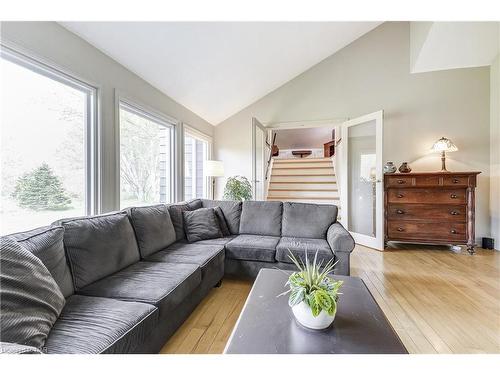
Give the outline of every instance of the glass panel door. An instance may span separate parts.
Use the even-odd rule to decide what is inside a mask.
[[[343,123],[342,132],[342,167],[340,180],[343,186],[341,189],[342,201],[341,205],[343,222],[347,229],[351,232],[357,243],[379,249],[383,249],[383,203],[382,180],[382,111]]]
[[[266,178],[265,174],[266,154],[266,129],[257,119],[253,118],[252,120],[253,132],[252,136],[253,146],[253,159],[252,157],[253,165],[253,198],[256,200],[265,200],[265,182]]]

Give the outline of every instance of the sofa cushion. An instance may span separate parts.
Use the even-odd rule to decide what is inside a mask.
[[[184,211],[183,213],[184,227],[187,240],[192,243],[197,241],[218,238],[223,236],[214,210],[213,208],[201,208],[193,211]]]
[[[147,303],[154,305],[159,308],[160,315],[163,315],[183,301],[201,283],[201,272],[199,267],[194,264],[166,263],[140,261],[110,276],[89,285],[81,290],[80,293],[86,295],[112,298],[127,301],[131,301]]]
[[[293,237],[282,237],[279,242],[276,248],[276,259],[278,262],[293,263],[289,257],[289,249],[295,257],[305,263],[305,251],[307,251],[308,259],[312,262],[315,256],[316,252],[318,252],[318,261],[322,261],[324,264],[335,257],[327,241],[322,239],[301,238]]]
[[[186,238],[184,226],[183,213],[185,211],[190,211],[198,209],[202,207],[202,202],[198,199],[190,201],[178,203],[167,205],[168,210],[173,224],[176,235],[176,240],[178,241]]]
[[[42,354],[42,351],[34,347],[13,343],[4,342],[0,342],[0,354]]]
[[[233,239],[237,237],[236,235],[229,235],[231,236],[217,238],[213,239],[198,241],[194,244],[199,245],[219,245],[223,246],[228,243]],[[182,241],[177,242],[182,244]]]
[[[326,234],[329,227],[336,221],[338,209],[336,205],[327,205],[303,203],[283,202],[283,209],[282,236],[287,237],[294,237],[311,238],[326,239]]]
[[[240,225],[240,234],[248,234],[268,236],[281,236],[282,206],[282,202],[262,201],[244,201],[242,207],[242,211]]]
[[[73,295],[68,300],[59,318],[50,333],[46,343],[46,353],[90,354],[105,353],[132,353],[146,340],[157,324],[158,314],[158,309],[150,304],[127,302],[106,298]]]
[[[111,214],[64,220],[60,220],[65,229],[64,241],[74,281],[75,289],[78,290],[98,280],[122,269],[140,260],[139,252],[134,232],[126,212],[120,212]]]
[[[44,345],[48,335],[64,306],[65,300],[58,285],[40,259],[24,248],[12,238],[1,237],[0,243],[0,333],[2,341],[20,344],[41,349]]]
[[[231,234],[230,230],[229,229],[225,218],[222,209],[218,206],[214,208],[214,210],[218,224],[222,234],[222,236],[230,236]]]
[[[238,201],[211,200],[204,199],[202,201],[203,207],[209,208],[220,207],[223,213],[229,230],[232,235],[239,234],[240,221],[242,209],[242,202]]]
[[[164,250],[156,253],[145,259],[148,261],[156,262],[179,263],[195,264],[201,268],[202,276],[202,280],[206,277],[208,272],[218,272],[217,267],[223,272],[225,254],[224,245],[200,245],[197,243],[177,243]]]
[[[133,227],[135,231],[140,253],[142,258],[149,256],[155,252],[163,249],[176,241],[176,234],[167,207],[162,204],[158,205],[141,207],[133,207],[128,210]]]
[[[280,238],[278,237],[254,235],[245,235],[241,234],[226,244],[226,257],[231,259],[244,260],[252,260],[268,262],[275,262],[276,245],[278,244]]]
[[[49,271],[61,290],[62,294],[67,298],[74,293],[74,289],[71,274],[64,250],[63,238],[64,234],[64,228],[60,226],[49,226],[45,227],[39,228],[30,231],[9,235],[9,237],[14,239],[23,247],[39,258]]]

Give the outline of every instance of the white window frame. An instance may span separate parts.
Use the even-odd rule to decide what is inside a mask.
[[[183,140],[182,144],[183,146],[182,155],[184,160],[185,149],[184,151],[185,138],[186,134],[194,138],[202,141],[207,143],[207,160],[211,160],[212,156],[213,146],[213,137],[210,136],[184,123],[183,130]],[[212,197],[213,191],[212,193],[213,188],[209,177],[204,177],[204,191],[208,198]],[[183,195],[182,199],[185,200],[184,183],[185,166],[183,163],[183,176],[182,180],[183,190]],[[196,172],[194,172],[194,176],[196,177]],[[194,165],[192,170],[195,171]]]
[[[13,44],[2,41],[0,45],[0,56],[6,60],[16,64],[36,73],[85,93],[87,97],[85,121],[85,215],[91,215],[96,214],[101,212],[102,199],[101,172],[101,152],[100,111],[100,91],[98,86],[88,83],[70,73],[68,73],[54,64],[27,51]]]
[[[120,174],[121,170],[120,162],[121,158],[120,141],[120,110],[122,106],[128,111],[150,120],[163,126],[171,128],[170,135],[170,186],[169,199],[171,203],[176,201],[178,187],[177,180],[178,173],[177,160],[178,141],[177,137],[179,122],[174,118],[143,104],[138,101],[127,96],[115,89],[115,120],[116,158],[116,200],[115,204],[118,210],[121,208],[121,178]]]

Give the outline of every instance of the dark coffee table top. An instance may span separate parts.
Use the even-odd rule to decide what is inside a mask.
[[[290,272],[263,268],[259,273],[225,350],[229,354],[238,354],[335,353],[341,354],[362,353],[372,353],[376,354],[391,353],[407,354],[407,351],[362,280],[356,277],[335,276],[333,277],[344,281],[334,323],[330,328],[322,331],[311,330],[301,326],[296,322],[288,302],[288,296],[276,297],[285,290],[284,285]]]

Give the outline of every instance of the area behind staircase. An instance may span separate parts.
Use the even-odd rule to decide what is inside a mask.
[[[283,159],[275,158],[272,162],[270,176],[270,180],[267,195],[267,200],[272,201],[285,201],[324,204],[332,204],[339,205],[340,201],[335,173],[333,163],[331,158],[305,158]]]

